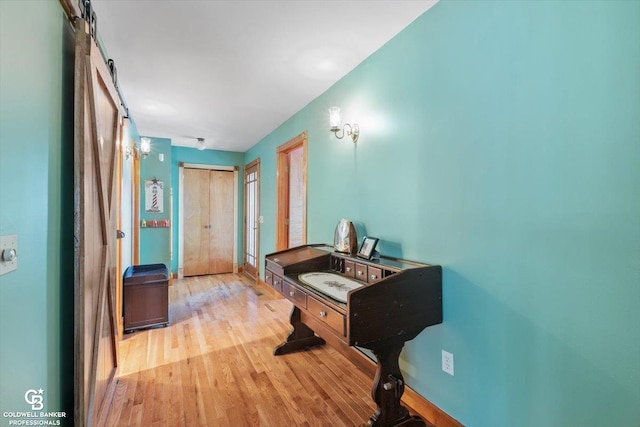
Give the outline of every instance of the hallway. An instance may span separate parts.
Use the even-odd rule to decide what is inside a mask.
[[[371,379],[330,346],[278,357],[272,355],[273,348],[282,342],[290,330],[289,319],[291,304],[283,299],[274,299],[268,291],[263,292],[242,275],[233,274],[177,279],[170,288],[170,327],[138,331],[125,336],[119,347],[119,367],[116,389],[105,425],[110,426],[326,426],[354,426],[365,422],[376,409],[370,395]]]

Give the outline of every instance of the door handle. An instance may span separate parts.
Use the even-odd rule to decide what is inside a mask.
[[[125,234],[124,232],[120,230],[116,230],[116,238],[119,239],[125,238]]]

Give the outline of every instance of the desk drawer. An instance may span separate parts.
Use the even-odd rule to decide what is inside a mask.
[[[376,267],[368,266],[367,281],[369,283],[375,283],[379,281],[383,278],[382,275],[382,269]]]
[[[288,299],[298,306],[305,309],[307,308],[307,298],[306,293],[293,285],[287,282],[283,281],[282,284],[282,294]]]
[[[339,334],[345,337],[345,317],[340,313],[312,297],[308,297],[308,311],[315,317],[324,323]]]
[[[274,274],[273,273],[272,283],[272,287],[277,291],[281,293],[282,293],[282,288],[283,280],[281,277]]]
[[[344,263],[344,272],[345,276],[350,277],[355,277],[355,263],[352,261],[345,260]]]
[[[367,275],[367,265],[358,263],[356,263],[355,266],[356,273],[355,276],[356,279],[362,281],[366,282],[368,278]]]

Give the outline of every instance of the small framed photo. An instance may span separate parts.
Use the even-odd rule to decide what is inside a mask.
[[[372,237],[364,237],[362,244],[357,254],[358,257],[363,258],[369,260],[372,258],[374,251],[379,239]]]

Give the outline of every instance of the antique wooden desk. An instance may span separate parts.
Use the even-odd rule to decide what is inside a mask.
[[[405,342],[414,338],[425,328],[442,322],[442,278],[441,267],[385,257],[370,261],[335,252],[332,247],[323,244],[302,246],[270,254],[265,257],[265,282],[294,304],[290,318],[293,329],[285,341],[273,351],[277,356],[328,342],[335,346],[357,346],[371,350],[377,358],[377,370],[372,389],[372,397],[378,408],[368,421],[368,426],[430,426],[418,416],[410,416],[408,410],[399,402],[404,391],[403,377],[399,367],[398,359]],[[359,286],[346,292],[346,297],[330,296],[326,287],[311,286],[311,279],[324,276],[314,273],[326,273],[335,279],[325,280],[329,287],[348,289]]]

